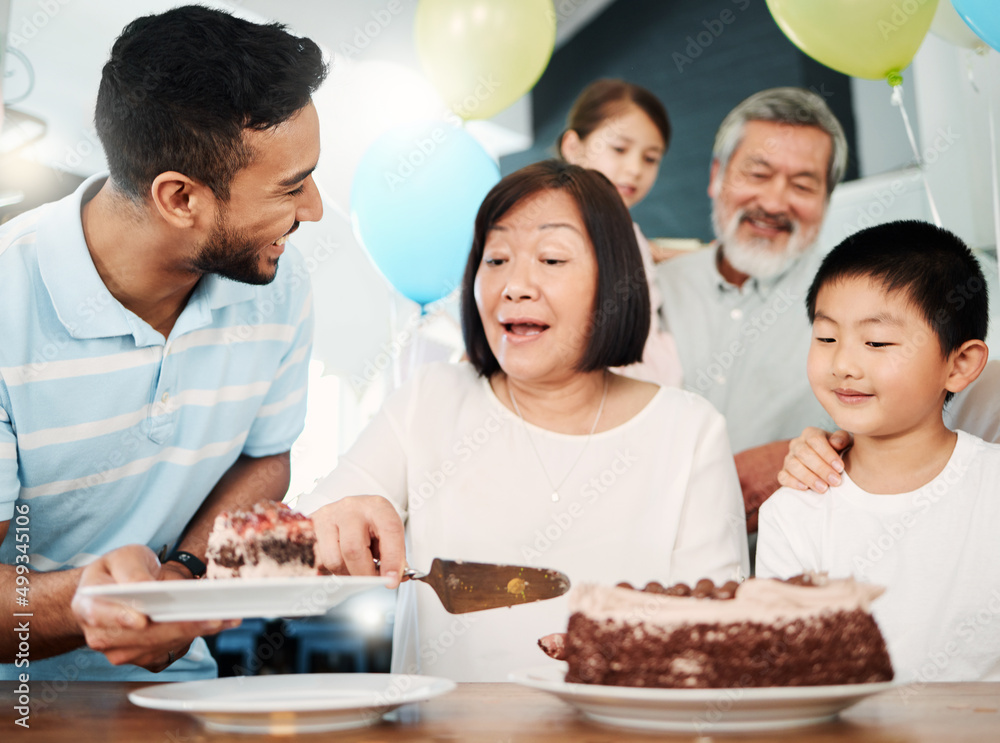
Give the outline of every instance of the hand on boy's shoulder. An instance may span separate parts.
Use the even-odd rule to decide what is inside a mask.
[[[848,432],[840,430],[830,433],[820,428],[808,427],[800,435],[789,442],[788,451],[777,477],[779,483],[784,487],[802,491],[811,489],[819,493],[825,493],[829,486],[839,486],[842,480],[840,475],[844,470],[845,465],[841,455],[852,445],[854,439]]]

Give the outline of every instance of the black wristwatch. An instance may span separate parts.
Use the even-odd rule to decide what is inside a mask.
[[[162,562],[175,561],[187,567],[196,579],[202,578],[205,574],[207,569],[205,563],[193,554],[175,549]]]

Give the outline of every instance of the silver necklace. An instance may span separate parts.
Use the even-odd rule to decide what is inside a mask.
[[[544,464],[518,405],[511,386],[508,379],[508,394],[514,409],[521,421],[530,445],[549,484],[552,489],[551,500],[557,503],[560,499],[559,490],[565,483],[575,469],[595,432],[601,417],[607,396],[609,383],[609,375],[605,371],[603,394],[593,425],[581,450],[565,475],[558,485],[554,485],[547,469]]]

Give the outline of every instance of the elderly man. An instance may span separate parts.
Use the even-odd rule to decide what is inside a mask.
[[[832,192],[844,173],[847,159],[846,139],[839,122],[819,96],[796,87],[765,90],[743,101],[724,119],[715,140],[708,193],[712,199],[712,220],[716,241],[711,249],[663,263],[660,270],[665,316],[679,347],[686,387],[708,398],[725,416],[743,490],[749,531],[756,531],[757,507],[778,487],[776,477],[788,448],[788,440],[808,426],[828,426],[827,416],[811,392],[804,369],[811,328],[802,302],[824,252],[815,245]]]
[[[0,634],[0,679],[16,679],[26,671],[33,680],[182,680],[216,675],[215,664],[199,636],[221,630],[221,621],[154,623],[138,612],[76,593],[85,584],[198,578],[212,521],[219,511],[285,495],[289,480],[289,449],[302,428],[313,325],[308,271],[286,241],[301,221],[319,220],[323,207],[311,175],[319,157],[319,123],[311,97],[327,73],[318,45],[275,24],[257,25],[199,5],[136,19],[120,35],[104,68],[97,99],[96,122],[111,174],[94,176],[62,200],[22,215],[0,228],[0,569],[0,611],[27,629]]]

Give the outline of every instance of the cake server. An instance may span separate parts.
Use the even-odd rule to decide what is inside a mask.
[[[523,566],[482,563],[435,558],[426,574],[410,568],[405,568],[401,578],[420,581],[432,587],[448,613],[458,614],[501,607],[508,607],[557,597],[566,593],[570,587],[570,579],[559,571]]]

